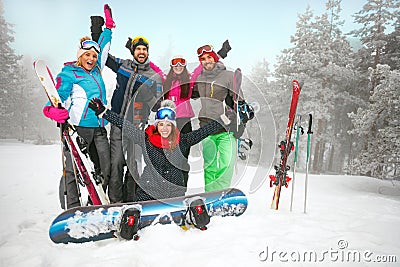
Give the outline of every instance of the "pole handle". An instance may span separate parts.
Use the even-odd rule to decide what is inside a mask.
[[[309,121],[307,134],[313,134],[312,129],[312,114],[309,114]]]

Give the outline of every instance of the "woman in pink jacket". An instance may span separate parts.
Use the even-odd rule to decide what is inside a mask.
[[[187,60],[182,56],[178,55],[173,57],[170,62],[170,69],[163,83],[163,91],[164,99],[172,100],[176,106],[176,119],[177,127],[183,135],[192,131],[191,119],[195,116],[190,101],[192,95],[192,91],[195,81],[202,71],[202,66],[201,64],[190,73],[187,69]],[[223,60],[231,49],[228,39],[223,44],[221,49],[217,53],[218,57],[223,58]],[[187,187],[188,178],[188,174],[190,167],[187,161],[183,170],[184,177],[184,186]],[[190,151],[189,149],[184,155],[187,160]]]
[[[163,86],[164,95],[164,99],[168,99],[173,101],[176,106],[177,127],[179,128],[181,133],[187,133],[192,131],[191,121],[190,121],[194,114],[190,101],[192,91],[190,87],[190,74],[186,67],[186,60],[181,56],[174,56],[170,62],[170,69],[165,79]]]
[[[193,109],[191,105],[190,100],[192,93],[192,89],[190,85],[190,74],[186,66],[187,64],[186,59],[181,56],[174,56],[170,62],[170,69],[165,79],[163,86],[164,99],[168,99],[173,101],[176,106],[176,119],[177,127],[183,135],[192,131],[191,119],[194,115]],[[185,162],[183,171],[184,177],[184,186],[187,187],[188,178],[188,174],[190,167],[187,161]],[[189,154],[190,150],[186,150],[184,156],[187,160]]]

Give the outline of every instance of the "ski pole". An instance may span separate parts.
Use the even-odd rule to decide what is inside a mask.
[[[83,202],[80,190],[79,182],[77,173],[78,171],[74,161],[73,158],[72,152],[70,150],[71,158],[71,163],[73,167],[73,169],[75,180],[76,185],[78,193],[79,203],[80,201],[80,206],[83,206]]]
[[[62,175],[64,190],[63,194],[64,196],[64,209],[67,210],[67,191],[66,172],[66,161],[64,149],[65,143],[64,135],[63,134],[64,128],[64,124],[58,124],[58,125],[60,129],[61,150],[61,156],[63,169],[62,171]]]
[[[234,73],[233,84],[233,99],[234,111],[236,115],[236,131],[237,133],[239,129],[239,125],[241,122],[241,118],[240,118],[238,102],[239,100],[239,92],[241,85],[242,80],[242,76],[241,69],[237,68]],[[235,167],[235,173],[237,174],[238,172],[237,159],[239,155],[239,148],[240,142],[237,138],[236,141],[236,146]]]
[[[292,188],[290,204],[290,211],[292,211],[293,202],[294,192],[295,177],[298,154],[298,142],[300,134],[303,135],[304,131],[302,127],[301,126],[301,115],[298,115],[298,118],[296,124],[296,138],[295,145],[294,164],[293,171]]]
[[[309,168],[309,163],[311,144],[311,134],[313,134],[312,129],[312,114],[309,114],[309,120],[307,133],[308,137],[307,142],[307,146],[306,165],[306,169],[305,186],[304,205],[304,213],[306,213],[307,197],[308,176]]]

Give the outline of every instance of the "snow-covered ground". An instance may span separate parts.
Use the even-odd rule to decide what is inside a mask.
[[[61,170],[59,145],[40,146],[0,141],[0,175],[1,179],[0,200],[1,213],[0,236],[0,266],[81,266],[155,266],[199,266],[203,267],[226,266],[347,266],[355,264],[359,266],[400,266],[400,185],[367,177],[323,175],[309,175],[307,214],[303,213],[304,174],[297,173],[293,212],[289,212],[290,188],[282,190],[280,209],[276,211],[269,208],[273,191],[266,182],[256,193],[248,194],[249,206],[245,214],[239,217],[213,218],[207,231],[190,230],[184,231],[174,225],[148,227],[143,230],[139,241],[127,241],[107,240],[94,243],[78,244],[55,244],[48,238],[48,228],[54,218],[62,211],[59,206],[57,191]],[[238,186],[247,193],[251,179],[250,174],[244,177]],[[201,180],[201,176],[195,175],[193,179]],[[254,172],[254,168],[248,168],[249,173]]]

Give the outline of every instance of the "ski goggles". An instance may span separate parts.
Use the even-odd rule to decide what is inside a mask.
[[[183,67],[187,66],[186,65],[186,60],[183,58],[175,58],[171,60],[171,66],[175,67],[179,65]]]
[[[168,120],[175,121],[176,119],[176,115],[175,111],[168,107],[164,107],[159,109],[158,110],[155,117],[156,120],[162,120],[166,119]]]
[[[214,51],[212,46],[210,45],[204,45],[202,46],[197,49],[197,53],[198,57],[202,56],[205,53],[210,53]]]
[[[81,43],[80,48],[85,50],[89,50],[93,48],[97,53],[100,53],[100,48],[98,43],[92,40],[86,40],[82,42]]]
[[[142,36],[138,36],[134,38],[131,42],[132,42],[132,46],[143,45],[147,47],[149,46],[149,42],[148,39]]]

